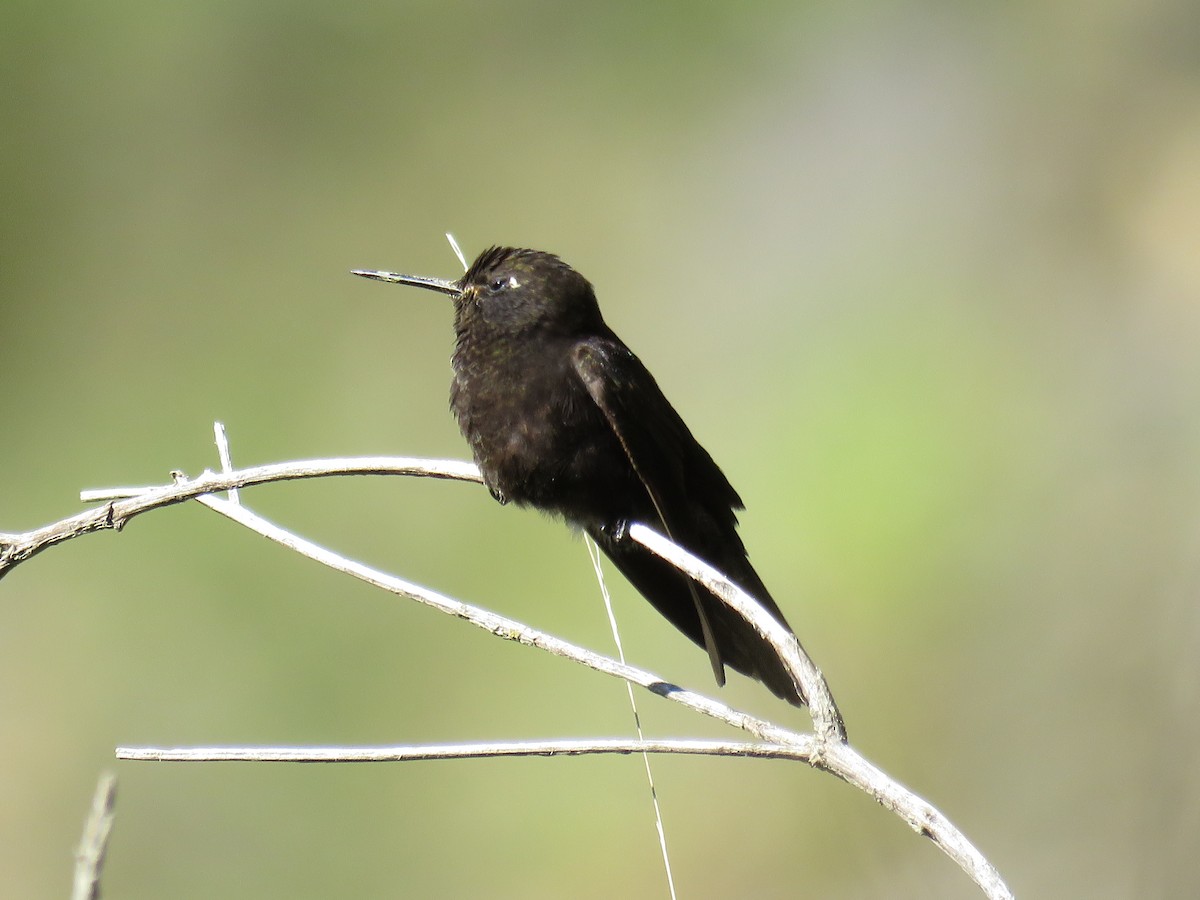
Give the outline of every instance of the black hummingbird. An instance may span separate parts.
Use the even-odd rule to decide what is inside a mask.
[[[779,623],[791,629],[752,566],[735,526],[742,501],[721,470],[692,434],[644,365],[604,322],[591,283],[555,255],[536,250],[495,246],[481,253],[459,280],[357,270],[354,275],[425,288],[451,295],[454,306],[455,343],[450,404],[490,492],[501,503],[513,502],[558,515],[588,533],[639,592],[680,631],[708,652],[718,685],[725,683],[724,664],[764,683],[773,693],[795,705],[804,705],[804,696],[774,650],[753,629],[704,588],[624,535],[627,524],[638,521],[660,529],[673,541],[714,566],[756,599]]]

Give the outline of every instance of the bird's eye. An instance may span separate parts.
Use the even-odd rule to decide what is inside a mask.
[[[491,280],[488,286],[490,293],[495,294],[500,292],[508,288],[520,286],[515,276],[509,275],[496,277]]]

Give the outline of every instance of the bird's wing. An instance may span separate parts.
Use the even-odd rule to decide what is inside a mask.
[[[696,465],[695,452],[701,453],[700,466],[706,462],[731,497],[731,503],[740,505],[737,496],[720,471],[691,435],[685,424],[667,400],[648,371],[631,351],[618,341],[601,338],[590,338],[576,344],[572,352],[572,363],[589,395],[601,411],[617,438],[630,464],[649,495],[667,536],[678,543],[670,511],[687,509],[684,477],[688,468]],[[725,684],[723,663],[708,614],[691,579],[681,574],[687,585],[699,619],[704,644],[718,684]]]

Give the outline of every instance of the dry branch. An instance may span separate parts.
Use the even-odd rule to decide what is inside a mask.
[[[820,673],[796,640],[724,576],[644,525],[633,525],[627,535],[701,582],[748,621],[775,647],[811,700],[815,734],[801,734],[757,718],[671,684],[653,674],[594,653],[520,623],[356,563],[282,529],[236,503],[212,494],[272,481],[350,474],[397,474],[480,481],[478,470],[471,463],[403,458],[365,458],[283,463],[215,474],[207,470],[193,480],[176,471],[173,485],[84,492],[85,501],[102,501],[106,505],[24,534],[0,534],[0,574],[56,543],[98,530],[117,529],[137,514],[192,499],[320,563],[461,618],[506,639],[534,646],[636,685],[756,736],[759,743],[687,741],[590,741],[494,743],[459,747],[391,748],[210,748],[175,750],[121,748],[122,759],[266,759],[314,762],[359,761],[370,758],[400,760],[509,755],[657,752],[800,759],[863,790],[950,856],[991,899],[1012,897],[996,871],[970,842],[936,809],[873,765],[847,744],[841,717]]]

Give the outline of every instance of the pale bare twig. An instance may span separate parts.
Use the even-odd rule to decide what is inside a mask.
[[[784,660],[788,669],[798,681],[812,714],[816,733],[825,741],[846,742],[846,732],[842,718],[826,682],[820,671],[800,645],[797,638],[781,625],[747,594],[714,568],[647,526],[636,522],[629,529],[629,538],[641,544],[702,584],[753,626]]]
[[[91,808],[79,846],[76,853],[73,887],[71,896],[72,900],[98,900],[100,893],[100,876],[113,823],[116,789],[116,776],[111,773],[103,773],[99,779]]]
[[[424,745],[381,747],[285,747],[133,748],[121,747],[116,750],[117,758],[127,760],[201,762],[304,762],[321,763],[376,762],[502,757],[569,756],[607,754],[661,753],[785,759],[808,761],[815,738],[801,735],[799,744],[704,740],[591,739],[503,742],[480,744]]]
[[[0,579],[17,565],[51,546],[82,535],[109,529],[118,531],[132,518],[147,511],[183,502],[213,491],[221,492],[260,483],[337,475],[407,475],[480,482],[481,477],[475,464],[454,460],[427,460],[398,457],[367,457],[265,465],[219,475],[206,470],[194,479],[187,479],[182,473],[174,472],[175,484],[141,488],[124,488],[81,493],[83,502],[104,502],[104,505],[24,533],[0,533]]]
[[[728,580],[645,526],[632,525],[627,539],[638,541],[702,582],[752,624],[778,650],[812,703],[816,735],[800,734],[733,709],[701,695],[677,687],[652,674],[580,648],[525,625],[353,562],[275,526],[243,507],[211,494],[263,482],[339,474],[401,474],[480,481],[478,470],[469,463],[407,459],[375,458],[285,463],[217,474],[206,471],[194,480],[174,472],[175,485],[85,492],[83,499],[106,502],[103,507],[24,534],[0,534],[0,574],[49,546],[90,531],[121,527],[130,517],[191,498],[321,563],[459,617],[504,638],[544,649],[639,686],[757,736],[763,743],[680,742],[600,741],[476,745],[468,748],[389,748],[393,759],[440,758],[484,755],[676,752],[800,759],[865,791],[954,859],[990,898],[1012,897],[994,868],[940,812],[866,760],[846,743],[840,715],[820,674],[793,637],[780,628]],[[267,751],[244,748],[221,752],[247,754],[236,758],[249,759],[262,752],[288,753],[296,761],[313,752],[350,760],[379,750],[361,749]],[[125,755],[157,752],[124,748]]]
[[[656,675],[583,648],[512,619],[466,603],[351,560],[287,531],[248,509],[211,495],[196,498],[200,503],[258,533],[330,568],[467,621],[504,639],[538,648],[640,686],[652,692],[767,741],[791,743],[802,735],[670,683]]]
[[[214,425],[214,438],[222,473],[228,475],[233,469],[231,453],[226,430],[223,423],[216,421]],[[231,503],[238,504],[240,500],[238,490],[234,488],[227,492],[227,498]]]
[[[648,752],[642,752],[642,758],[652,808],[654,813],[656,832],[670,899],[677,900],[677,893],[664,824],[656,787],[654,782],[653,769]],[[583,538],[584,545],[592,564],[619,660],[622,664],[626,662],[620,631],[604,575],[599,547],[591,537],[585,534]],[[632,683],[625,682],[624,686],[626,691],[638,741],[645,739]]]

